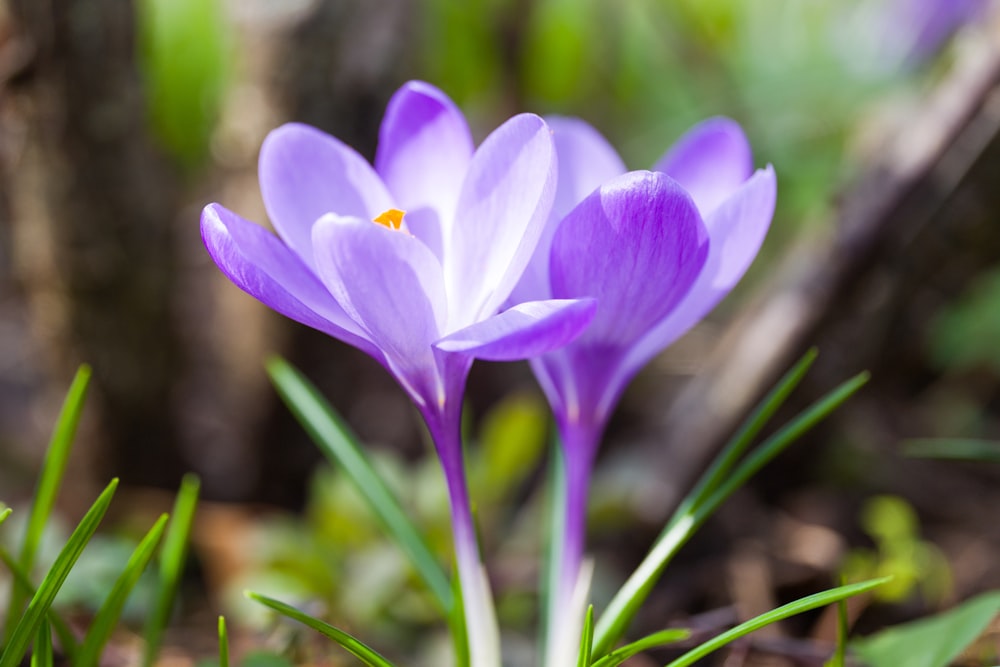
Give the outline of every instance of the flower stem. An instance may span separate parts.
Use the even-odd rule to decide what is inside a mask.
[[[488,578],[481,560],[466,478],[461,433],[461,406],[446,405],[439,412],[425,413],[424,418],[434,442],[444,473],[449,496],[457,571],[460,584],[471,667],[500,667],[499,635]]]
[[[592,468],[603,425],[567,420],[559,423],[559,431],[563,449],[561,460],[564,471],[564,487],[562,533],[557,538],[558,576],[549,584],[555,588],[550,593],[548,609],[548,640],[546,664],[555,667],[563,665],[575,665],[587,598],[586,592],[578,589],[589,585],[589,577],[584,577],[583,560],[586,537],[586,514]]]

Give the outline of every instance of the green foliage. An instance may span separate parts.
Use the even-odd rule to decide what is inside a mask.
[[[912,508],[903,499],[893,496],[878,496],[869,500],[863,508],[861,525],[876,544],[876,550],[857,549],[851,552],[845,560],[842,570],[848,580],[858,580],[878,576],[892,576],[893,580],[875,592],[875,598],[885,602],[899,602],[909,597],[918,586],[930,601],[937,603],[945,599],[951,589],[951,575],[946,559],[934,545],[920,539],[918,518]]]
[[[842,586],[803,598],[782,606],[758,616],[714,637],[669,663],[666,667],[687,667],[707,655],[741,637],[748,635],[756,630],[776,622],[871,590],[886,583],[889,578],[882,578],[864,582]]]
[[[650,649],[665,646],[689,638],[691,633],[686,629],[667,629],[652,634],[617,648],[601,659],[592,663],[592,667],[617,667],[633,656]]]
[[[196,166],[208,153],[210,138],[218,116],[231,66],[232,38],[222,0],[142,0],[137,6],[140,64],[145,81],[149,115],[153,132],[170,152],[186,166]]]
[[[787,373],[763,400],[680,505],[644,560],[613,598],[599,620],[595,633],[594,655],[600,657],[607,655],[622,635],[672,558],[716,509],[751,477],[782,451],[837,408],[867,382],[868,373],[862,373],[847,381],[799,414],[790,422],[741,459],[752,438],[801,380],[816,355],[811,350],[792,370]]]
[[[904,455],[915,458],[955,459],[993,463],[1000,463],[1000,442],[994,441],[967,439],[943,439],[913,439],[904,443],[903,451]]]
[[[251,592],[246,592],[247,597],[260,603],[289,618],[298,621],[329,638],[357,657],[370,667],[394,667],[391,663],[374,650],[351,635],[320,620],[279,601]]]
[[[87,512],[72,534],[30,601],[27,608],[18,620],[0,656],[0,667],[13,667],[19,664],[43,621],[59,589],[97,528],[108,508],[118,483],[116,478],[108,486]]]
[[[91,375],[91,367],[84,365],[78,369],[59,414],[41,471],[18,560],[19,568],[27,574],[32,570],[45,526],[50,516],[59,491],[82,411]],[[19,618],[25,599],[26,590],[15,582],[8,603],[4,636],[5,643],[10,641],[15,622]]]
[[[966,371],[986,366],[1000,373],[1000,346],[996,345],[1000,337],[1000,270],[994,270],[977,279],[971,288],[956,301],[945,305],[932,323],[929,341],[931,358],[942,368],[954,371]]]
[[[37,637],[35,641],[31,658],[31,667],[53,667],[53,651],[51,629],[47,619],[43,619],[39,626]]]
[[[373,467],[366,454],[346,425],[308,381],[285,361],[275,358],[268,363],[268,371],[280,395],[319,447],[332,463],[343,467],[350,479],[388,533],[399,545],[437,600],[442,610],[447,614],[455,603],[447,576],[393,493]]]
[[[185,475],[174,504],[160,556],[159,577],[158,587],[154,607],[146,622],[144,630],[145,645],[143,657],[143,666],[149,667],[153,664],[160,648],[163,634],[171,615],[184,565],[200,487],[199,479],[192,475]]]
[[[947,612],[887,629],[865,638],[852,641],[851,648],[871,667],[946,667],[973,643],[1000,612],[1000,591],[993,591],[978,596]],[[992,664],[1000,657],[994,649],[991,663],[982,662],[977,664]]]
[[[219,667],[229,667],[229,646],[228,633],[224,616],[220,615],[218,621],[219,662]]]

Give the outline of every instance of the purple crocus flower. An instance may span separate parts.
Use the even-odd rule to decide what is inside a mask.
[[[516,298],[597,298],[597,315],[583,334],[568,345],[531,361],[532,367],[554,411],[565,454],[567,490],[562,559],[554,609],[566,609],[572,600],[580,600],[581,566],[584,544],[586,499],[593,460],[610,415],[635,372],[704,317],[738,282],[759,250],[774,212],[776,185],[772,167],[754,172],[749,144],[737,123],[723,118],[708,119],[688,132],[650,171],[628,172],[614,150],[593,128],[578,119],[549,118],[559,155],[559,176],[556,200],[546,232],[529,269],[515,291]],[[548,650],[563,656],[578,638],[576,617]]]
[[[543,299],[517,304],[498,314],[530,260],[551,208],[556,180],[555,153],[550,130],[541,118],[527,114],[516,116],[497,129],[475,150],[465,118],[443,93],[424,82],[405,84],[390,101],[381,129],[374,168],[348,146],[314,128],[288,124],[270,133],[261,149],[259,171],[263,200],[280,238],[214,203],[202,213],[202,234],[207,250],[223,272],[238,286],[278,312],[365,351],[392,373],[417,406],[431,433],[445,473],[451,503],[456,554],[473,666],[499,666],[498,642],[488,585],[481,567],[466,484],[460,434],[460,412],[466,379],[473,359],[510,360],[535,356],[566,344],[588,324],[595,310],[592,299]]]

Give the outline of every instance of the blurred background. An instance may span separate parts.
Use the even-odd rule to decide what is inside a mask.
[[[820,347],[817,369],[794,402],[800,408],[858,370],[871,369],[875,380],[848,407],[772,466],[703,531],[665,581],[642,624],[659,629],[664,618],[722,609],[754,610],[830,584],[839,572],[906,571],[894,599],[860,617],[860,629],[908,618],[1000,585],[999,464],[904,457],[904,441],[920,437],[1000,440],[1000,32],[995,5],[985,0],[772,0],[365,0],[3,0],[0,10],[0,492],[11,506],[29,495],[60,400],[78,363],[94,366],[94,385],[62,503],[68,517],[111,476],[121,476],[141,514],[166,506],[184,471],[200,475],[206,499],[193,558],[191,610],[220,608],[238,583],[269,580],[276,590],[318,591],[335,616],[394,635],[429,623],[428,602],[416,594],[396,606],[408,575],[338,474],[317,466],[321,457],[281,405],[263,370],[268,355],[283,354],[311,378],[374,451],[447,557],[444,494],[409,402],[380,367],[357,351],[277,316],[226,282],[201,247],[197,216],[211,200],[267,225],[255,174],[258,147],[269,130],[290,119],[320,126],[371,158],[384,105],[402,82],[419,77],[444,89],[466,113],[478,141],[516,111],[579,116],[599,128],[633,169],[650,167],[689,126],[710,115],[731,116],[746,129],[759,166],[774,164],[779,180],[778,212],[761,255],[741,287],[705,322],[653,363],[632,385],[607,437],[592,502],[592,543],[599,560],[595,596],[607,596],[638,561],[682,492],[757,397],[810,345]],[[480,475],[487,553],[507,625],[531,630],[539,526],[537,510],[547,424],[540,395],[525,365],[477,365],[468,395],[473,475]],[[775,655],[792,653],[793,639],[831,632],[814,618],[770,636]]]

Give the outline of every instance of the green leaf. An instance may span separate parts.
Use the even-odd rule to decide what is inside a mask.
[[[48,447],[31,508],[19,557],[20,568],[30,576],[34,566],[37,550],[60,488],[82,411],[91,375],[91,368],[81,364],[72,382],[62,406]],[[27,590],[16,584],[12,588],[7,608],[5,637],[8,642],[14,629],[14,624],[20,616],[27,596]]]
[[[848,633],[849,629],[848,624],[848,612],[846,600],[842,600],[837,603],[837,640],[835,650],[832,656],[824,665],[824,667],[845,667],[846,663],[846,650]],[[841,584],[844,584],[845,577],[841,576]]]
[[[107,510],[119,481],[114,479],[93,504],[75,529],[36,591],[24,613],[20,617],[0,657],[0,667],[13,667],[19,664],[64,581],[85,547],[93,535]]]
[[[62,650],[68,660],[72,665],[78,648],[77,643],[74,635],[68,624],[62,619],[54,609],[50,608],[47,615],[48,622],[55,631],[59,639]],[[0,547],[0,559],[10,571],[14,579],[14,583],[22,588],[31,596],[35,595],[36,589],[26,574],[9,552]]]
[[[281,397],[317,445],[330,461],[341,466],[379,519],[389,534],[398,544],[440,605],[446,616],[450,614],[455,603],[449,579],[410,519],[403,510],[398,500],[372,465],[355,437],[343,421],[326,402],[312,384],[287,362],[279,358],[272,358],[267,365],[268,372]]]
[[[32,667],[53,667],[53,651],[51,631],[48,621],[44,617],[39,626],[30,663]]]
[[[140,53],[140,65],[144,79],[149,116],[154,132],[163,145],[176,157],[189,166],[194,166],[207,155],[210,138],[218,116],[229,73],[233,42],[222,0],[143,0],[137,4],[137,16]]]
[[[602,657],[607,654],[622,635],[671,559],[713,512],[756,472],[844,402],[867,382],[868,373],[861,373],[843,384],[809,407],[748,455],[725,480],[711,484],[699,482],[696,488],[698,496],[692,500],[690,496],[682,502],[647,556],[614,597],[598,622],[595,634],[594,656]],[[779,387],[796,375],[800,363]],[[705,474],[710,477],[716,475],[714,466]]]
[[[160,556],[159,579],[153,610],[147,620],[143,634],[145,641],[143,661],[144,667],[151,667],[159,651],[163,634],[170,618],[187,553],[188,543],[198,499],[200,482],[196,476],[188,474],[183,478],[173,508]]]
[[[594,616],[593,605],[588,605],[584,621],[579,652],[578,663],[578,667],[589,667],[591,660],[591,653],[593,638],[593,630]]]
[[[707,655],[735,640],[773,623],[810,610],[868,591],[886,582],[890,578],[883,578],[839,587],[812,595],[782,606],[742,623],[702,644],[669,663],[666,667],[687,667]]]
[[[302,623],[329,638],[354,655],[370,667],[394,667],[391,663],[375,651],[351,635],[339,629],[300,611],[284,603],[262,595],[249,591],[245,593],[247,597],[264,605],[287,617]]]
[[[616,649],[603,658],[593,663],[591,667],[616,667],[631,657],[643,651],[671,644],[688,638],[692,633],[686,629],[665,629],[623,646]]]
[[[89,628],[76,659],[74,663],[75,667],[90,667],[98,665],[104,647],[118,623],[122,611],[129,595],[153,556],[166,526],[168,515],[162,514],[133,552],[124,569],[115,582]]]
[[[224,616],[220,615],[218,621],[219,662],[219,667],[229,667],[229,645],[227,628]]]
[[[973,598],[953,609],[937,615],[886,629],[864,638],[852,641],[849,646],[871,667],[944,667],[950,663],[980,636],[1000,611],[1000,591],[992,591]]]
[[[455,655],[455,661],[456,667],[469,667],[471,661],[462,590],[461,577],[455,576],[452,580],[452,592],[454,603],[447,619]]]
[[[968,460],[995,463],[1000,463],[1000,442],[970,439],[914,439],[905,442],[903,446],[903,454],[909,457]]]
[[[3,509],[0,513],[0,524],[1,526],[12,513],[12,509],[8,507]]]

